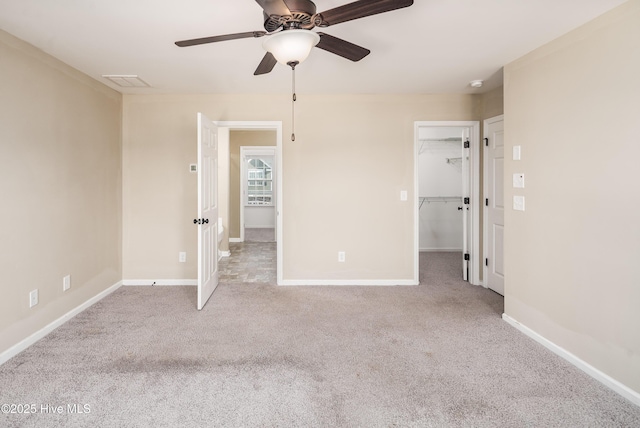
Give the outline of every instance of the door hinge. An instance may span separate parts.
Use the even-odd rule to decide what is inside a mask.
[[[489,140],[488,138],[484,138],[485,143],[485,147],[486,145],[488,148],[489,144]]]
[[[487,197],[485,200],[485,206],[489,206],[489,200]]]
[[[489,263],[488,258],[485,258],[485,266],[489,266]]]
[[[469,197],[465,197],[463,200],[464,204],[470,204],[470,199]]]
[[[470,148],[470,141],[468,140],[467,139],[464,143],[464,148]]]
[[[469,253],[465,253],[464,255],[464,259],[465,261],[469,261],[470,259],[470,255]]]

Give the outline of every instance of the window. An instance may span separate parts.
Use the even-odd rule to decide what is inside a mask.
[[[258,157],[247,157],[247,178],[246,201],[246,205],[257,206],[269,206],[273,205],[273,173],[271,164],[266,159]]]

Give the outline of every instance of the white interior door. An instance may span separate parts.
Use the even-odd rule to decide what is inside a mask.
[[[217,169],[218,163],[217,126],[210,120],[205,117],[202,113],[198,113],[198,218],[194,220],[198,226],[198,286],[197,309],[202,309],[218,285],[218,212],[217,177],[218,173]]]
[[[471,230],[470,223],[471,218],[470,211],[470,163],[470,129],[465,127],[462,131],[462,179],[462,194],[463,196],[462,207],[463,249],[462,254],[462,267],[463,279],[469,281],[470,247],[471,238],[470,234]]]
[[[504,124],[502,115],[485,121],[484,132],[486,140],[485,151],[485,261],[484,275],[487,287],[504,296],[504,251],[503,247],[504,235]]]

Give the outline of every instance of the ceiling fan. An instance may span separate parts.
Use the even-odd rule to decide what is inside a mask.
[[[282,62],[289,65],[293,68],[307,56],[309,51],[314,46],[353,61],[359,61],[370,53],[370,50],[333,36],[320,32],[310,31],[316,27],[326,27],[348,21],[407,7],[413,5],[413,0],[360,0],[319,13],[316,12],[316,5],[310,0],[255,0],[263,9],[265,31],[254,31],[193,39],[175,42],[176,46],[183,47],[246,38],[256,38],[267,36],[272,38],[265,41],[264,45],[267,52],[253,74],[259,75],[271,72],[277,62]],[[307,53],[301,55],[301,60],[295,57],[288,61],[284,56],[278,54],[275,39],[282,41],[284,33],[287,39],[306,39]],[[296,37],[289,37],[295,33]]]

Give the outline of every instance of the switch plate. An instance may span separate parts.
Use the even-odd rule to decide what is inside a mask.
[[[345,262],[346,260],[346,253],[343,251],[339,251],[338,254],[338,262]]]
[[[519,146],[513,146],[513,160],[521,160],[521,146],[517,145]]]
[[[31,291],[29,295],[29,307],[31,308],[36,305],[38,304],[38,289],[34,289],[36,290]]]
[[[407,201],[408,199],[408,192],[406,190],[402,190],[400,193],[400,200],[403,201]]]
[[[179,252],[179,262],[184,263],[186,262],[186,252]]]
[[[63,278],[63,291],[67,291],[70,288],[71,284],[71,280],[70,275],[68,275]]]
[[[514,196],[513,199],[513,209],[516,210],[521,211],[525,211],[525,197],[523,196]]]
[[[514,173],[513,176],[513,187],[516,188],[524,188],[525,186],[524,178],[524,174],[522,173]]]

